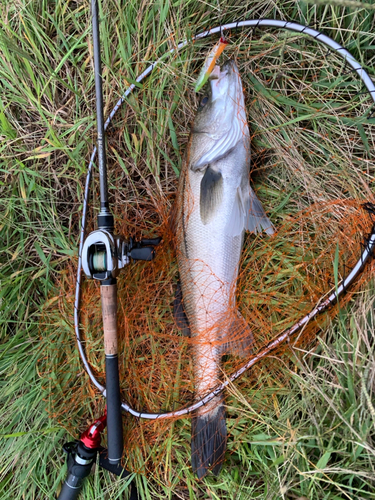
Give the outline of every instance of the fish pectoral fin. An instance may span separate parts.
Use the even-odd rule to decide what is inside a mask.
[[[215,170],[209,165],[201,181],[200,190],[200,216],[203,224],[206,225],[212,219],[221,203],[223,196],[223,178],[221,173]]]
[[[235,315],[232,319],[228,332],[225,337],[225,341],[221,347],[221,355],[230,354],[245,358],[251,354],[254,342],[254,338],[251,329],[239,311],[236,311]]]
[[[191,337],[191,333],[189,324],[183,304],[183,298],[182,291],[180,283],[178,283],[173,304],[173,313],[175,322],[177,326],[181,331],[183,335],[187,337]]]
[[[244,224],[245,230],[256,233],[263,230],[270,235],[274,234],[275,230],[273,224],[267,216],[263,208],[261,203],[250,186],[249,185],[244,189],[239,189],[238,191],[243,209],[244,217]]]

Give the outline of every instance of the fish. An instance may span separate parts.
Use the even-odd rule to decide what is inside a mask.
[[[254,341],[249,326],[236,307],[236,285],[245,230],[255,233],[264,231],[269,235],[274,234],[274,227],[249,183],[250,159],[250,135],[246,115],[242,81],[235,61],[230,59],[221,66],[216,65],[209,78],[205,95],[201,100],[194,120],[179,180],[174,217],[176,249],[180,280],[174,302],[174,317],[179,328],[192,339],[195,397],[197,402],[219,384],[222,377],[222,355],[227,354],[248,354]],[[227,438],[226,419],[223,394],[219,394],[196,411],[192,419],[191,444],[191,462],[194,473],[201,479],[211,470],[216,476],[220,471],[225,456]]]

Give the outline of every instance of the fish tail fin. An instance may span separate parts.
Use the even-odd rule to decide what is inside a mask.
[[[192,420],[191,457],[193,471],[201,480],[210,469],[217,476],[221,469],[226,449],[227,435],[225,413],[225,409],[222,400],[213,410],[206,411],[195,416]]]

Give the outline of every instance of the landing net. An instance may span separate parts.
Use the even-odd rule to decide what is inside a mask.
[[[120,339],[120,376],[124,399],[123,408],[136,416],[157,421],[148,423],[135,420],[127,422],[127,441],[136,451],[132,469],[148,470],[150,449],[161,459],[166,452],[161,443],[175,420],[206,404],[231,381],[244,374],[237,382],[238,390],[249,397],[264,385],[259,375],[266,366],[272,378],[275,391],[288,383],[281,365],[292,366],[296,348],[313,347],[315,337],[367,280],[370,269],[358,276],[374,247],[373,211],[370,185],[375,172],[370,152],[374,147],[374,135],[370,134],[375,89],[365,70],[345,49],[317,31],[292,23],[263,20],[241,22],[213,29],[171,49],[169,59],[163,57],[144,71],[137,80],[145,83],[133,96],[134,85],[130,86],[107,120],[112,126],[108,133],[109,165],[112,202],[116,220],[116,233],[137,239],[159,235],[163,240],[152,263],[137,263],[128,265],[118,279],[118,327]],[[191,90],[207,51],[206,36],[225,31],[230,43],[221,58],[236,58],[244,87],[247,116],[251,137],[251,184],[276,229],[275,236],[246,234],[235,288],[229,298],[227,314],[220,319],[220,330],[229,331],[239,311],[246,327],[231,328],[230,347],[227,338],[213,337],[209,331],[205,336],[185,336],[174,320],[173,305],[180,276],[177,268],[178,234],[171,228],[170,218],[191,125],[200,99]],[[104,393],[104,358],[102,350],[101,315],[98,283],[82,281],[79,258],[76,291],[73,269],[68,270],[61,284],[64,297],[60,305],[64,315],[74,310],[75,329],[80,353],[89,376],[100,392]],[[223,350],[219,375],[208,392],[197,397],[194,352],[206,339]],[[87,205],[95,151],[87,175],[80,251],[85,233],[94,227]],[[69,402],[73,407],[82,397],[82,386]],[[179,422],[181,439],[189,439],[185,423]],[[96,178],[93,186],[94,206],[99,193]],[[207,304],[207,315],[211,315],[216,305],[212,301]],[[64,366],[59,368],[62,391],[63,385]],[[271,351],[272,359],[263,356]]]

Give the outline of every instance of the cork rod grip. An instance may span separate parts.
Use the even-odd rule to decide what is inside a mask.
[[[113,355],[118,354],[117,325],[117,284],[112,284],[110,285],[102,285],[101,287],[102,312],[104,336],[104,349],[106,355]]]
[[[102,310],[104,337],[104,344],[106,363],[106,386],[107,408],[107,431],[108,453],[108,459],[111,464],[120,464],[123,451],[123,437],[122,420],[121,399],[119,379],[118,359],[117,320],[117,284],[103,285],[102,283],[101,288]]]

